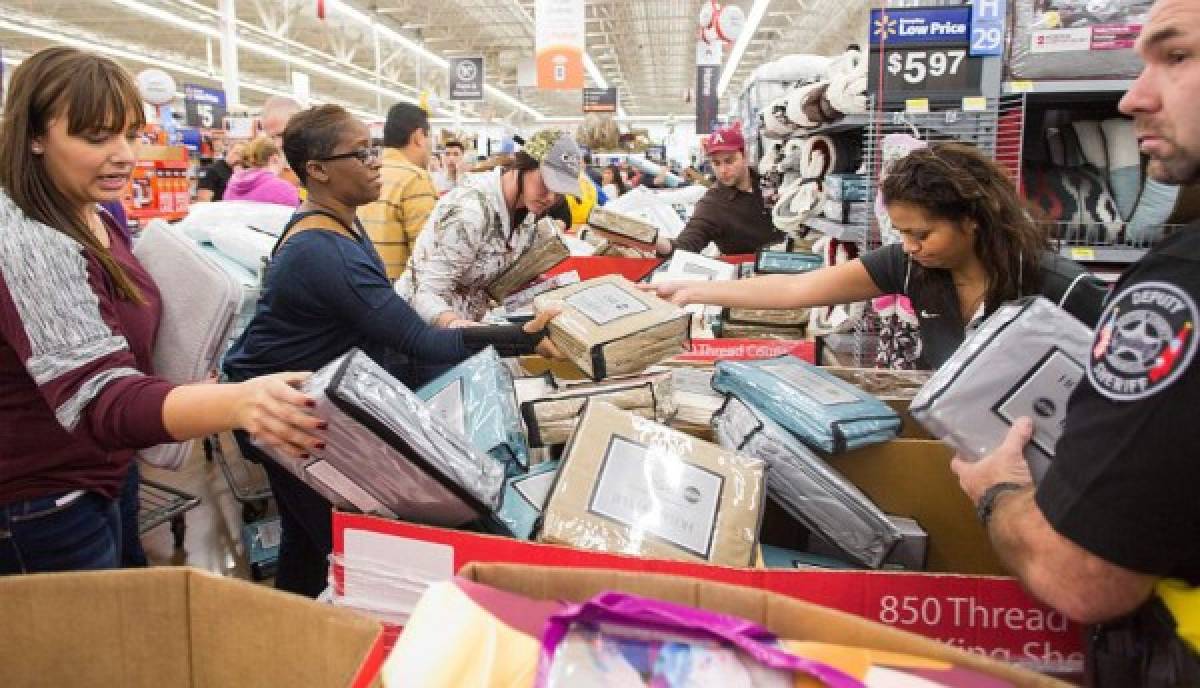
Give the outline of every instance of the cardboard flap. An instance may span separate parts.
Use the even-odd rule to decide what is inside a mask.
[[[639,572],[471,563],[458,574],[467,579],[540,600],[552,599],[581,602],[603,591],[622,591],[741,617],[760,624],[784,638],[850,645],[920,656],[951,662],[1007,680],[1018,686],[1065,686],[1052,678],[1010,665],[983,658],[907,632],[886,627],[849,614],[762,590],[683,577]]]

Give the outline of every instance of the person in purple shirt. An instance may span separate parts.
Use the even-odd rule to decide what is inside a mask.
[[[283,154],[277,143],[263,135],[247,144],[243,153],[243,167],[233,175],[226,187],[223,199],[227,201],[240,200],[264,202],[296,207],[300,204],[297,188],[280,177],[281,172],[286,169]]]

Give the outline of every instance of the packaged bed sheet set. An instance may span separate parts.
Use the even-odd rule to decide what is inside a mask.
[[[531,539],[534,533],[557,475],[560,465],[558,461],[546,461],[530,469],[528,473],[510,477],[506,482],[502,504],[495,516],[503,530],[514,537],[525,540]]]
[[[428,404],[446,425],[471,441],[472,445],[506,465],[511,473],[529,465],[528,443],[521,423],[512,374],[509,368],[492,347],[488,347],[444,374],[418,391],[417,396]]]
[[[1069,397],[1086,374],[1084,366],[1093,340],[1092,330],[1045,298],[1037,297],[1006,304],[997,309],[924,386],[911,403],[909,413],[935,436],[952,445],[964,459],[979,459],[999,447],[1015,419],[1028,416],[1034,420],[1034,435],[1024,454],[1036,481],[1046,472],[1055,455],[1055,447],[1064,425]]]
[[[713,418],[714,433],[720,446],[763,460],[768,466],[768,494],[794,518],[837,548],[853,561],[870,568],[879,568],[900,538],[900,531],[869,498],[782,427],[735,397],[729,397],[725,405]]]
[[[641,218],[602,207],[598,205],[591,210],[587,224],[601,235],[619,243],[629,244],[640,248],[653,247],[659,236],[659,230],[657,226]]]
[[[360,350],[353,349],[313,374],[302,389],[317,402],[314,413],[327,422],[326,449],[314,451],[310,460],[299,460],[271,453],[273,458],[339,507],[431,525],[458,526],[494,511],[500,506],[505,477],[505,465],[472,446],[464,436],[448,427],[425,403]]]
[[[792,356],[783,356],[778,358],[744,362],[722,361],[717,363],[713,383],[714,390],[735,396],[790,432],[811,448],[830,453],[838,453],[892,440],[900,430],[901,420],[895,411],[878,399],[809,363]]]
[[[561,306],[563,312],[548,325],[550,338],[563,354],[594,380],[616,375],[633,374],[683,352],[689,343],[690,313],[642,290],[621,276],[605,276],[539,295],[535,300],[535,311],[540,312],[550,307]]]
[[[555,226],[555,219],[545,218],[538,223],[536,235],[532,246],[507,268],[491,281],[487,287],[487,292],[497,303],[501,303],[510,295],[516,292],[542,274],[560,263],[570,256],[570,251],[558,235]]]
[[[566,450],[544,514],[539,540],[591,550],[746,567],[753,563],[765,497],[766,465],[760,460],[720,448],[599,401],[587,404],[579,426]]]
[[[521,403],[521,415],[529,434],[530,444],[537,447],[561,445],[569,440],[577,425],[584,406],[591,400],[604,401],[619,408],[662,423],[668,422],[675,414],[675,404],[671,374],[661,373],[611,378],[600,382],[564,384],[549,392]]]

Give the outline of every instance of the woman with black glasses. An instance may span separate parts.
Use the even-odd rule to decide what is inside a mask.
[[[225,360],[224,371],[231,380],[244,380],[283,370],[317,370],[353,347],[361,348],[407,383],[405,372],[390,364],[403,357],[422,363],[454,364],[491,345],[503,355],[555,352],[544,338],[547,315],[525,325],[440,329],[427,325],[393,289],[380,256],[356,218],[357,207],[376,200],[380,193],[380,149],[371,145],[367,127],[339,106],[325,105],[293,115],[283,135],[285,156],[309,194],[276,242],[256,314]],[[244,454],[264,464],[279,508],[283,532],[276,588],[315,597],[325,588],[327,558],[332,549],[330,503],[239,436]]]

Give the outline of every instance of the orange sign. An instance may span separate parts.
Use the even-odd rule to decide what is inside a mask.
[[[584,88],[585,9],[583,0],[537,0],[535,7],[537,85],[540,89],[563,90],[580,89]]]

